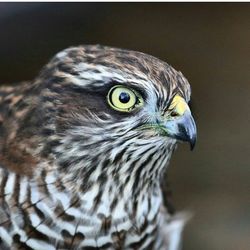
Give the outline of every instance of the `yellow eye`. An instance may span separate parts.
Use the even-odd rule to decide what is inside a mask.
[[[112,87],[109,92],[107,98],[109,105],[114,109],[123,112],[129,112],[135,108],[137,108],[143,105],[143,100],[140,94],[135,91],[135,90],[125,87],[121,85],[117,85],[117,86]]]

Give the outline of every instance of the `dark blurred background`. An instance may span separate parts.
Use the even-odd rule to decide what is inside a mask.
[[[83,44],[100,44],[136,50],[151,54],[169,63],[177,69],[182,71],[191,83],[193,100],[192,105],[198,128],[198,142],[194,151],[190,152],[187,145],[181,145],[174,155],[169,171],[175,205],[180,210],[193,210],[194,216],[186,228],[184,236],[184,250],[250,250],[250,83],[250,3],[160,3],[155,4],[149,3],[79,3],[75,4],[61,3],[0,3],[0,83],[29,80],[35,77],[43,65],[57,52],[69,46]]]

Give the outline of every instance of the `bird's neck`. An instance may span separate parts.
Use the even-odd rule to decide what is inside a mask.
[[[162,201],[162,194],[159,180],[153,181],[149,179],[142,186],[142,180],[139,178],[130,174],[115,177],[111,175],[104,179],[100,178],[84,183],[84,177],[83,179],[83,183],[78,183],[73,180],[64,178],[62,172],[52,171],[46,174],[39,174],[39,179],[44,176],[43,184],[45,182],[48,188],[49,195],[54,202],[58,202],[62,204],[64,211],[71,205],[69,201],[76,200],[80,208],[79,213],[82,213],[84,217],[87,217],[93,221],[93,218],[96,218],[96,222],[100,221],[99,217],[108,218],[112,218],[113,224],[118,225],[121,221],[128,223],[129,220],[133,226],[139,225],[137,226],[140,227],[146,219],[151,220],[155,218],[159,211]],[[41,183],[41,179],[40,181],[36,181],[36,183]]]

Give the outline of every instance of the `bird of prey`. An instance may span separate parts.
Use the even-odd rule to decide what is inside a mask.
[[[190,85],[184,76],[166,63],[154,57],[143,53],[98,45],[85,45],[87,46],[72,47],[58,53],[41,71],[37,78],[30,82],[24,82],[14,86],[2,86],[0,90],[0,249],[31,249],[40,250],[73,249],[175,250],[179,248],[180,237],[185,218],[171,213],[163,204],[163,197],[161,186],[166,167],[178,141],[188,141],[193,149],[196,139],[196,126],[188,105],[190,98]]]

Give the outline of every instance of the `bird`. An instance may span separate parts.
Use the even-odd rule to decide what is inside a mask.
[[[170,207],[163,202],[165,198],[161,187],[165,185],[165,176],[172,153],[176,149],[178,142],[188,142],[193,150],[197,135],[196,125],[189,106],[191,91],[190,84],[180,71],[175,70],[172,66],[150,55],[139,52],[100,45],[81,45],[74,47],[70,47],[56,54],[42,69],[34,80],[10,85],[4,84],[0,88],[0,249],[26,249],[45,250],[68,249],[161,250],[178,250],[181,246],[181,235],[186,219],[185,215],[171,211]]]

